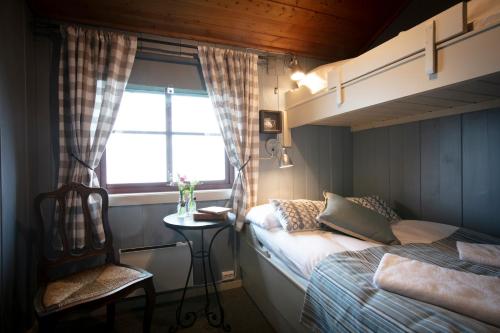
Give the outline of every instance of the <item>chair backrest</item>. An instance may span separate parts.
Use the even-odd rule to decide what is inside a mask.
[[[112,240],[112,236],[108,220],[108,192],[102,188],[91,188],[78,183],[71,183],[61,187],[56,191],[39,194],[35,199],[35,207],[41,224],[42,246],[39,268],[39,280],[48,281],[49,272],[65,265],[69,265],[95,257],[105,257],[105,262],[110,263],[116,262]],[[68,238],[68,233],[73,232],[72,226],[67,226],[68,198],[72,196],[80,199],[82,208],[84,235],[82,247],[74,248]],[[96,236],[96,216],[102,221],[102,228],[104,232],[104,241],[99,241]],[[48,235],[52,235],[50,245],[56,255],[48,256],[46,250]],[[51,217],[47,218],[43,208],[44,202],[53,200],[49,208]],[[89,197],[91,197],[92,204],[94,209],[98,214],[92,219],[91,209],[89,205]],[[46,223],[53,227],[47,231]],[[99,205],[100,200],[100,209],[96,210],[95,207]]]

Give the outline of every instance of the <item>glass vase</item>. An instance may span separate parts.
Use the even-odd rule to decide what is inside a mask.
[[[178,217],[182,218],[186,217],[187,213],[187,209],[186,202],[185,200],[183,191],[180,191],[179,199],[177,207],[177,213]]]
[[[194,191],[190,191],[189,202],[188,207],[188,211],[191,215],[197,211],[197,207],[196,198],[194,195]]]

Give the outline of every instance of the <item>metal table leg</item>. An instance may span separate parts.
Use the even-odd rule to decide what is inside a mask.
[[[211,252],[214,241],[220,232],[231,226],[229,224],[224,227],[219,229],[213,236],[209,244],[208,253],[205,249],[204,234],[204,230],[201,228],[201,251],[194,253],[190,241],[180,230],[174,228],[170,228],[182,236],[189,246],[190,254],[190,265],[182,295],[181,301],[176,310],[176,326],[171,326],[168,331],[172,333],[177,331],[180,327],[184,328],[191,327],[195,322],[197,318],[196,313],[191,311],[186,313],[182,317],[182,310],[189,281],[189,278],[193,269],[193,264],[194,258],[201,259],[202,263],[206,304],[205,304],[204,310],[207,320],[210,325],[214,327],[221,327],[226,332],[231,331],[231,326],[224,321],[224,311],[220,299],[213,271],[211,260]],[[208,260],[208,264],[213,287],[214,288],[219,315],[215,312],[209,310],[210,304],[210,300],[208,286],[209,283],[207,277],[205,260]]]
[[[182,310],[189,281],[189,278],[193,269],[193,260],[194,256],[191,244],[187,237],[179,230],[171,228],[178,233],[184,238],[187,243],[189,247],[190,253],[190,265],[182,295],[181,301],[176,310],[176,326],[171,326],[168,331],[172,333],[177,331],[179,327],[185,328],[193,325],[196,321],[197,317],[195,312],[189,312],[185,313],[184,317],[182,317]]]
[[[224,321],[224,311],[222,305],[220,301],[219,295],[213,271],[211,260],[211,252],[213,243],[219,233],[231,225],[227,225],[217,231],[211,239],[208,251],[208,258],[209,268],[211,276],[212,282],[215,292],[216,299],[219,312],[219,318],[215,312],[206,312],[207,319],[210,325],[214,327],[221,327],[226,332],[231,331],[231,326]],[[205,284],[206,282],[206,275],[205,277]],[[205,273],[205,266],[204,268],[203,268]]]

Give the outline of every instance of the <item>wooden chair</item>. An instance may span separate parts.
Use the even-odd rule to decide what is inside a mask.
[[[60,237],[61,249],[56,251],[56,258],[51,258],[46,254],[45,246],[41,253],[38,272],[39,288],[34,301],[34,305],[41,332],[52,332],[57,321],[62,317],[73,311],[90,311],[103,305],[107,305],[107,322],[111,329],[114,323],[115,301],[126,296],[136,289],[143,288],[146,294],[146,304],[143,325],[143,332],[150,332],[151,324],[155,301],[155,291],[152,278],[152,274],[141,269],[121,264],[116,259],[112,242],[112,236],[108,220],[108,195],[106,190],[101,188],[90,188],[81,184],[73,183],[60,187],[57,191],[39,194],[34,201],[42,227],[42,237],[46,234],[52,234],[51,230],[46,230],[42,204],[49,199],[58,203],[57,213],[52,214],[60,218],[53,218]],[[85,243],[82,249],[74,250],[70,248],[64,224],[66,208],[66,197],[72,190],[80,196],[83,208],[85,232]],[[105,240],[100,245],[94,238],[88,199],[90,194],[100,196],[102,204],[101,214]],[[84,261],[97,260],[99,256],[105,260],[103,264],[94,265],[90,268],[82,269],[76,269],[76,273],[72,273],[59,278],[52,278],[51,274],[68,268],[81,266]],[[47,237],[41,241],[46,246]],[[55,211],[55,204],[49,210]]]

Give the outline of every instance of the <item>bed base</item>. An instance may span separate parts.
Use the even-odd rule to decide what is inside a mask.
[[[240,265],[243,287],[276,331],[285,333],[294,332],[311,332],[300,323],[300,317],[305,295],[305,290],[296,282],[291,278],[289,274],[278,268],[269,255],[258,246],[254,244],[249,231],[250,227],[245,230],[242,234],[240,245]]]

